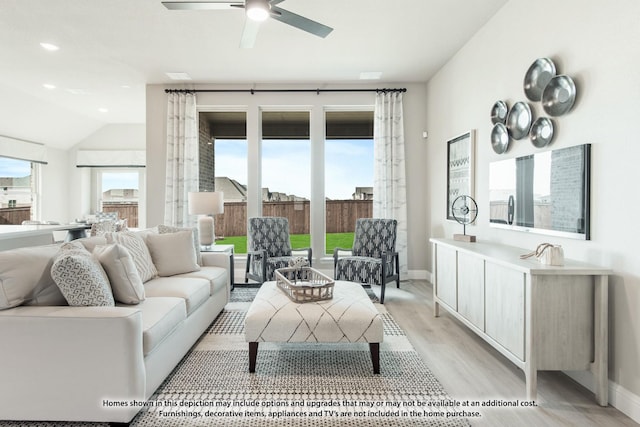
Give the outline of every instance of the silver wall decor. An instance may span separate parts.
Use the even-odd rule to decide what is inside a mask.
[[[542,97],[542,105],[545,112],[551,116],[559,116],[565,114],[570,111],[575,101],[576,93],[576,87],[574,81],[568,76],[562,74],[551,79],[545,88]]]
[[[539,117],[534,121],[532,109],[526,102],[518,101],[509,109],[505,101],[496,101],[491,110],[491,121],[493,125],[491,136],[492,147],[496,153],[502,154],[507,151],[510,139],[519,140],[528,136],[534,146],[540,148],[548,145],[553,141],[555,124],[549,117]],[[527,99],[536,103],[540,102],[543,110],[548,116],[555,117],[568,113],[573,107],[576,97],[576,86],[572,78],[563,74],[558,74],[554,61],[549,58],[538,58],[530,66],[525,75],[523,85]]]
[[[531,128],[530,135],[530,139],[532,143],[535,147],[540,148],[544,147],[550,144],[553,138],[554,134],[554,129],[552,120],[546,117],[540,117],[536,119]]]
[[[552,78],[556,75],[556,68],[554,62],[548,58],[538,58],[529,68],[524,79],[524,90],[525,94],[529,100],[536,102],[540,101],[542,98],[543,91]]]
[[[505,123],[509,111],[508,106],[505,102],[500,100],[496,102],[493,106],[491,110],[491,118],[492,124],[501,123]]]
[[[528,104],[520,101],[515,103],[508,114],[506,124],[509,134],[513,139],[518,140],[522,139],[528,135],[532,121],[532,113]]]
[[[503,123],[496,123],[493,127],[491,134],[491,142],[493,150],[498,154],[502,154],[506,152],[508,148],[509,144],[509,136],[508,131],[506,127]]]

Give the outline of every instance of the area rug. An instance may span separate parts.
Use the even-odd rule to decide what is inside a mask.
[[[217,318],[131,423],[131,427],[257,426],[469,426],[468,420],[460,416],[461,410],[443,388],[409,342],[404,332],[381,304],[375,304],[383,317],[385,339],[380,348],[380,375],[373,374],[368,344],[288,344],[260,343],[255,374],[248,373],[248,346],[244,339],[244,317],[249,303],[231,302]],[[107,425],[102,423],[0,423],[12,427],[49,427],[65,425],[95,427]]]

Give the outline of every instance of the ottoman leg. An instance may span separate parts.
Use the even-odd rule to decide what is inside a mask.
[[[249,342],[249,372],[254,374],[255,370],[258,347],[258,342]]]
[[[379,343],[369,343],[371,358],[373,366],[373,372],[374,374],[378,374],[380,373],[379,352]],[[256,346],[257,348],[257,344],[256,342]]]

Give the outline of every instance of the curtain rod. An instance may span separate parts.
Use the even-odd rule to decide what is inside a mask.
[[[248,92],[252,94],[263,92],[314,92],[318,94],[322,92],[375,92],[379,93],[396,92],[406,92],[407,88],[389,88],[367,89],[322,89],[316,88],[318,89],[165,89],[165,93],[185,93],[208,92],[224,92],[228,93],[237,92]]]

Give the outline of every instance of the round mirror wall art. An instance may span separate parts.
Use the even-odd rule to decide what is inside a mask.
[[[524,91],[527,98],[532,101],[537,102],[541,100],[544,89],[556,74],[556,68],[554,62],[548,58],[538,58],[529,68],[524,79]]]
[[[530,139],[532,143],[535,147],[540,148],[544,147],[550,144],[553,138],[554,133],[553,122],[549,118],[545,117],[541,117],[536,119],[531,128],[530,135]]]
[[[498,154],[502,154],[506,152],[508,148],[509,142],[509,135],[506,126],[502,123],[496,123],[493,127],[491,134],[491,142],[493,150]]]
[[[501,123],[505,123],[507,116],[508,112],[508,108],[507,104],[503,101],[497,101],[493,106],[491,110],[491,120],[492,124]]]
[[[574,81],[568,76],[564,75],[560,75],[551,79],[551,80],[544,89],[542,97],[542,105],[545,112],[551,116],[559,116],[565,114],[570,111],[575,101],[576,93],[576,87]]]
[[[511,109],[507,117],[506,126],[511,137],[516,140],[519,140],[527,136],[529,132],[532,120],[532,113],[529,105],[524,102],[516,102]]]

